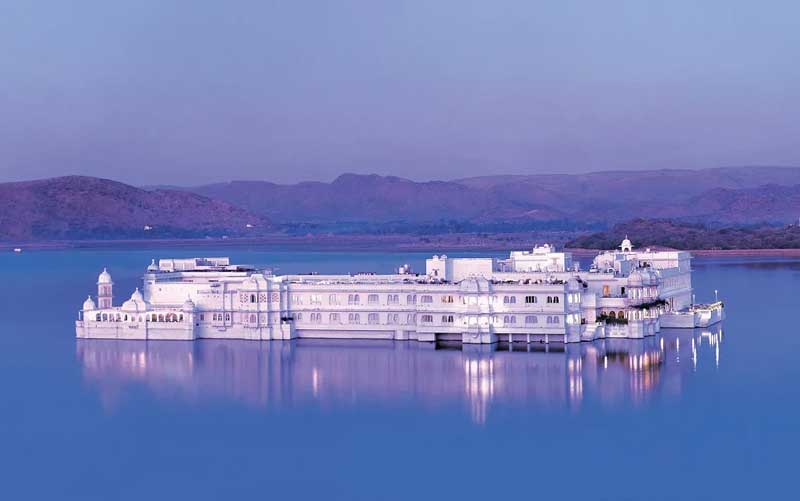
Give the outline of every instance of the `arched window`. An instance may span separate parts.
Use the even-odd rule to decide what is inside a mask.
[[[158,321],[160,322],[164,322],[164,316],[163,314],[159,314],[158,317]]]
[[[609,316],[609,318],[615,319],[616,317],[616,313],[613,311],[611,311],[608,316]]]
[[[602,290],[603,296],[607,296],[606,297],[610,295],[610,288],[608,285],[604,285]]]
[[[536,316],[534,315],[527,315],[525,318],[525,323],[528,324],[534,324],[538,323],[538,320]]]
[[[128,316],[126,313],[124,316],[124,321],[128,321]]]
[[[619,311],[617,315],[618,317],[618,318],[622,319],[625,318],[624,312],[623,311]]]
[[[505,315],[504,318],[504,323],[507,324],[515,324],[516,322],[516,317],[512,315]]]
[[[101,319],[101,314],[99,313],[97,314],[96,315],[96,321],[100,321]]]
[[[251,294],[250,297],[250,301],[251,303],[255,303],[256,301],[256,296],[255,294]]]
[[[231,320],[230,313],[225,313],[225,321],[228,322]]]

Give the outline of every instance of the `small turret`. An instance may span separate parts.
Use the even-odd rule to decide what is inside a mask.
[[[96,305],[92,298],[91,299],[91,295],[89,295],[85,301],[84,301],[82,309],[84,312],[88,311],[92,311],[96,309]]]
[[[632,242],[629,240],[627,235],[626,235],[620,246],[622,252],[632,252],[633,246],[632,247]]]

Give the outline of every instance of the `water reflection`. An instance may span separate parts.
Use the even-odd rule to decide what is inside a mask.
[[[266,409],[310,405],[330,408],[376,402],[396,406],[420,406],[427,409],[460,404],[476,423],[484,423],[492,406],[505,405],[576,408],[591,400],[603,405],[640,404],[657,395],[677,396],[700,367],[713,369],[719,366],[722,330],[718,327],[708,330],[663,330],[660,336],[639,340],[614,339],[570,345],[537,345],[451,346],[408,342],[297,340],[290,342],[262,342],[207,340],[193,342],[155,341],[77,340],[77,354],[86,380],[100,391],[104,404],[111,410],[117,408],[132,385],[144,385],[161,397],[200,402],[215,399],[230,399]]]

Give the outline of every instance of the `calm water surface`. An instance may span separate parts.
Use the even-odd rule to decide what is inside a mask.
[[[150,251],[47,251],[0,255],[0,315],[4,320],[0,342],[0,491],[5,499],[229,499],[238,497],[284,499],[496,499],[508,498],[609,499],[751,499],[757,496],[793,497],[800,418],[797,315],[800,260],[696,259],[694,281],[699,300],[710,299],[716,287],[726,300],[728,317],[720,329],[666,332],[642,341],[612,340],[568,346],[460,349],[407,342],[274,341],[127,342],[75,340],[73,322],[101,267],[108,266],[114,277],[116,298],[122,300],[133,290],[151,257],[223,254],[239,261],[276,267],[278,272],[387,271],[405,261],[422,270],[424,254],[175,250]]]

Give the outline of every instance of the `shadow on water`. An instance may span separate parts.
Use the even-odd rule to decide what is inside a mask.
[[[586,400],[610,406],[640,404],[656,394],[679,395],[699,363],[718,365],[722,330],[717,326],[702,330],[663,330],[659,336],[639,340],[611,339],[569,345],[508,343],[475,346],[456,343],[433,343],[339,340],[305,340],[261,342],[218,340],[201,340],[193,342],[165,341],[77,340],[77,355],[86,381],[99,391],[106,408],[117,408],[131,385],[144,385],[160,398],[177,398],[193,404],[221,397],[268,410],[313,405],[331,408],[375,401],[395,406],[408,403],[429,408],[445,405],[460,405],[475,423],[483,424],[493,405],[524,405],[548,408],[578,408]]]

